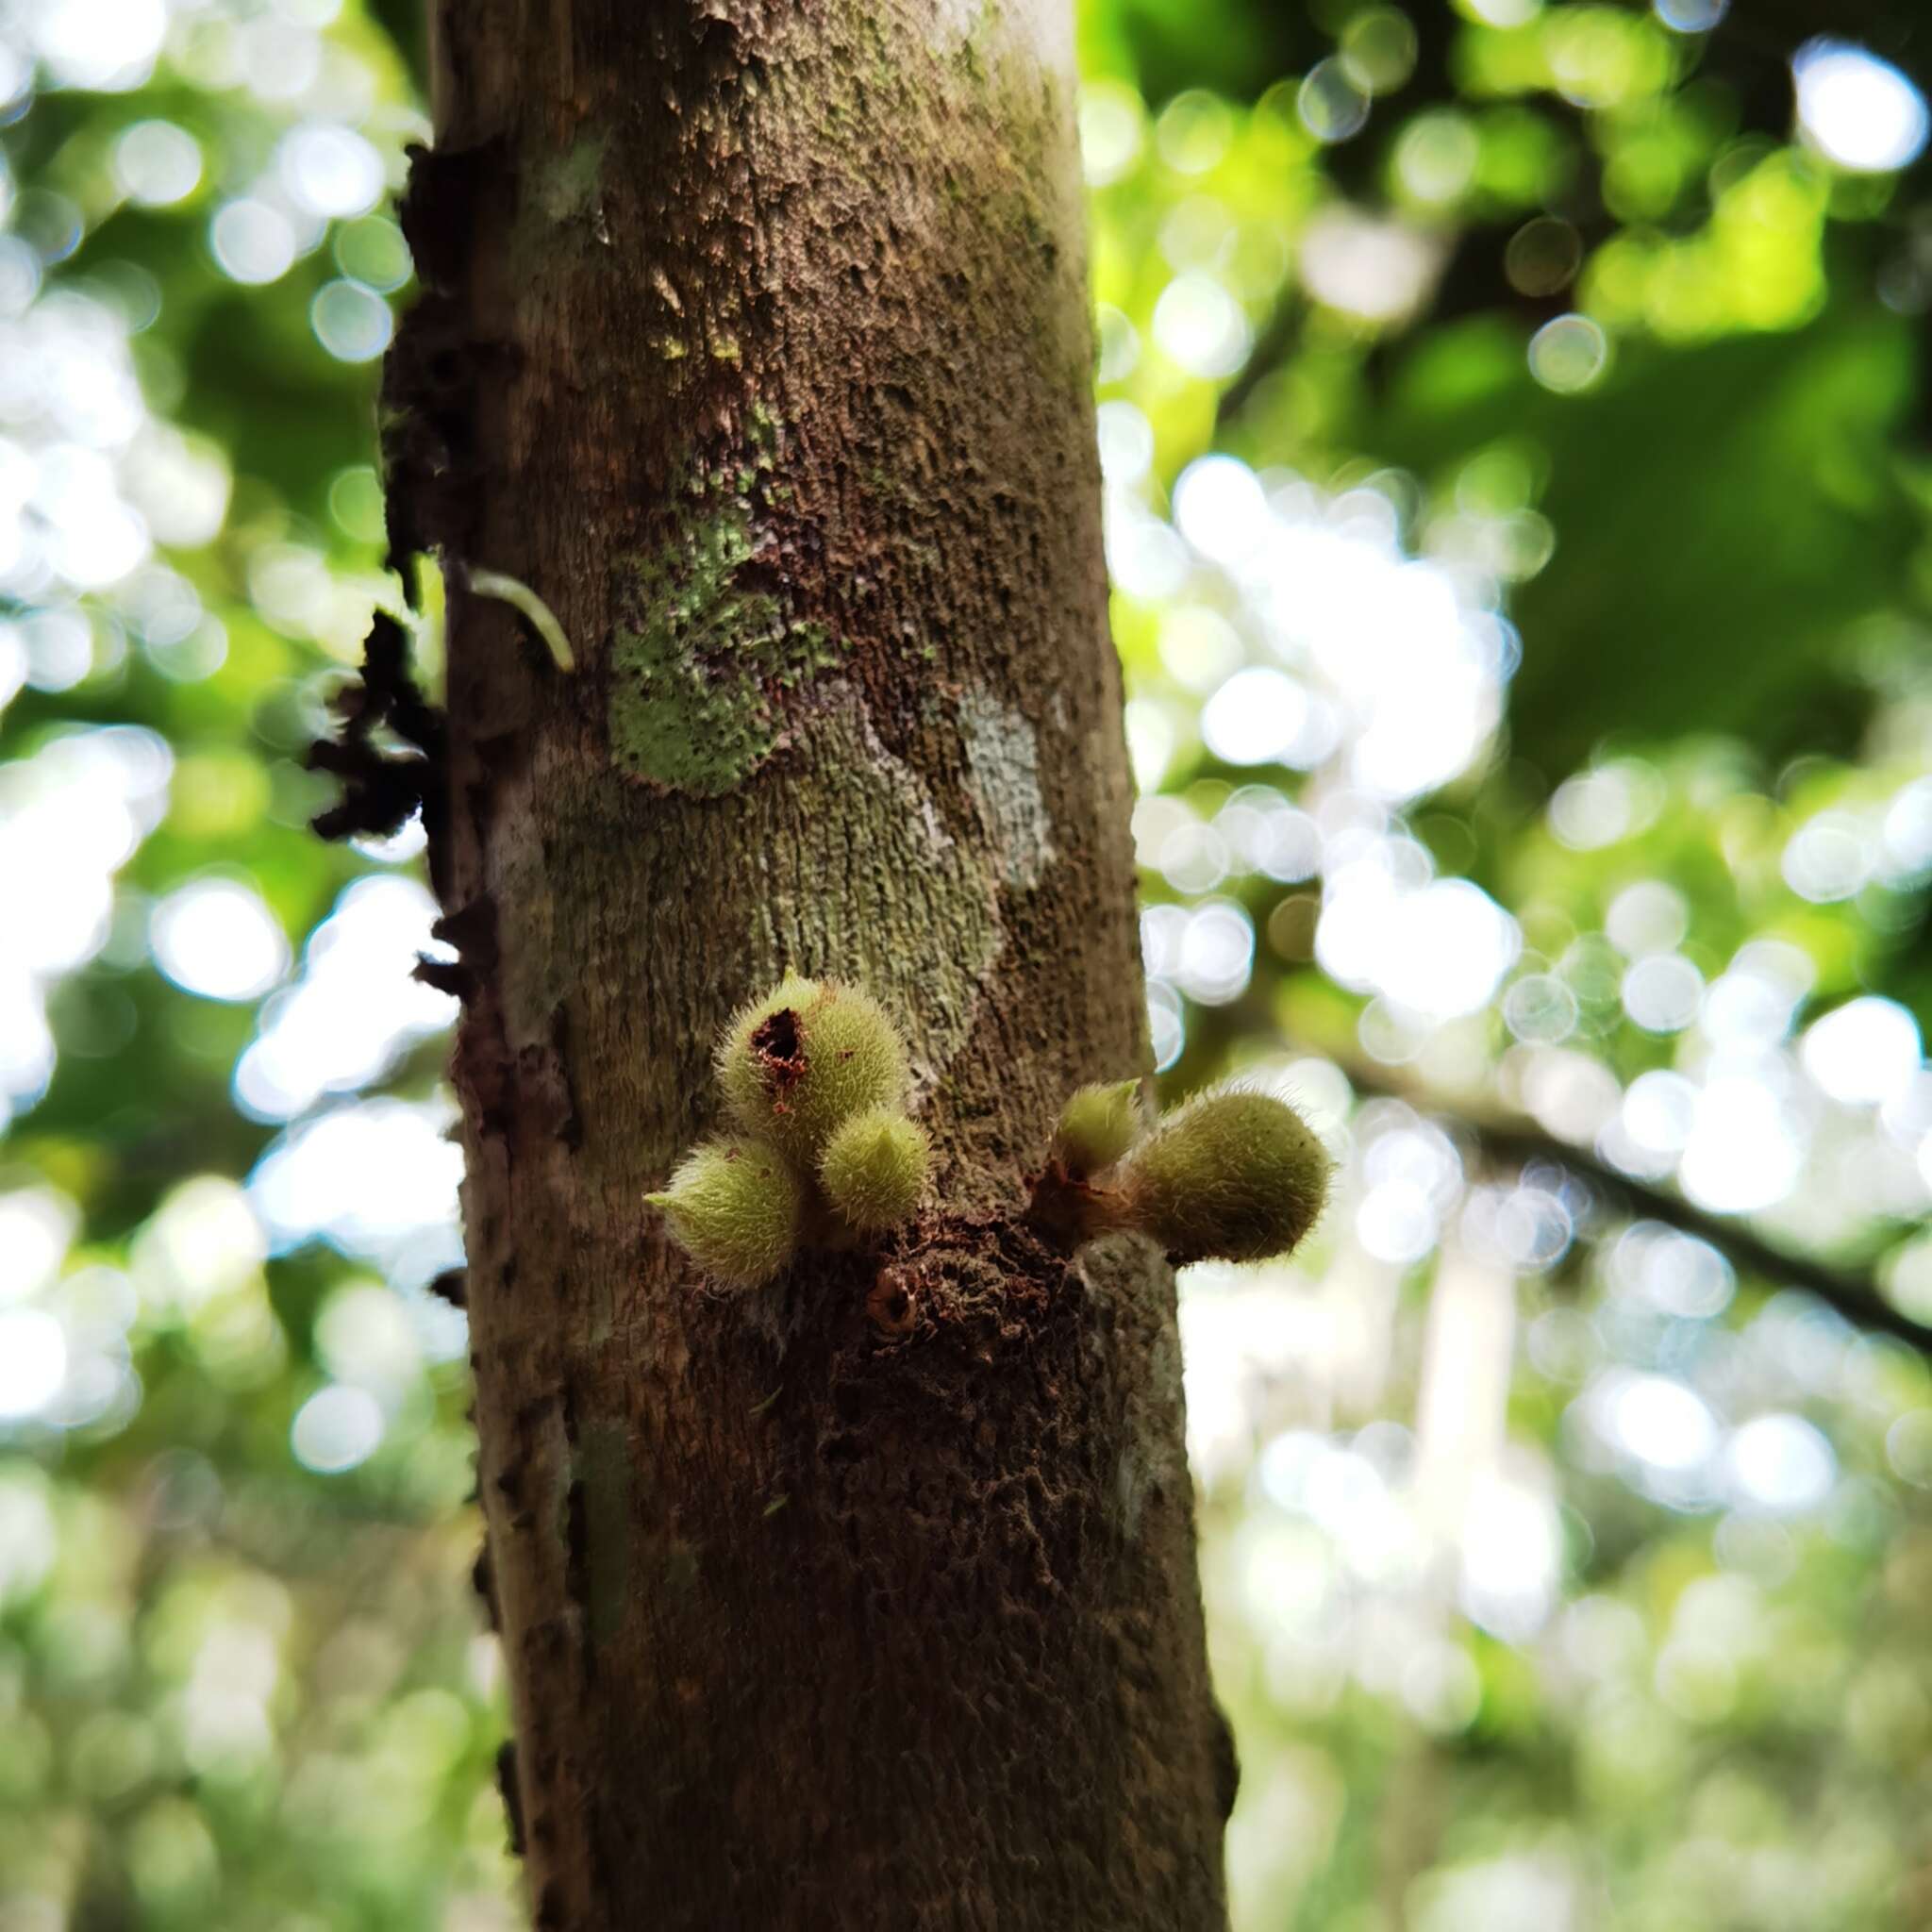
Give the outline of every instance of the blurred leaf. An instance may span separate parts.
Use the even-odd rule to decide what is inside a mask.
[[[1891,446],[1914,400],[1913,332],[1904,319],[1870,308],[1831,316],[1796,334],[1739,336],[1687,350],[1634,345],[1601,387],[1582,396],[1557,395],[1538,385],[1506,325],[1488,318],[1424,342],[1401,372],[1382,419],[1363,429],[1367,445],[1435,476],[1506,435],[1540,446],[1551,481],[1538,507],[1558,532],[1555,558],[1511,602],[1524,648],[1511,693],[1512,740],[1552,782],[1578,766],[1603,739],[1664,740],[1691,730],[1775,739],[1810,715],[1821,689],[1849,682],[1848,639],[1857,624],[1890,607],[1921,528],[1896,476]]]
[[[1149,100],[1158,104],[1191,87],[1208,88],[1239,99],[1251,99],[1284,74],[1305,68],[1331,48],[1300,9],[1254,0],[1110,0],[1082,8],[1082,66],[1088,74],[1106,73],[1135,81]]]
[[[210,303],[187,351],[189,391],[179,417],[185,425],[215,437],[228,448],[236,473],[271,483],[285,498],[320,522],[325,512],[327,488],[337,471],[368,459],[375,441],[375,364],[352,367],[334,361],[318,346],[309,321],[309,305],[319,278],[307,264],[267,291],[234,291]]]

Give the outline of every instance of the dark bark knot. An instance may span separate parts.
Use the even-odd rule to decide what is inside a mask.
[[[909,1271],[895,1266],[883,1269],[867,1297],[867,1314],[875,1329],[887,1339],[902,1339],[912,1332],[917,1321],[918,1306]]]

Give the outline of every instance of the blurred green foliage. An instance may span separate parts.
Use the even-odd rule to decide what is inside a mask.
[[[1100,415],[1117,638],[1128,675],[1154,1043],[1176,1091],[1235,1069],[1295,1092],[1343,1163],[1335,1208],[1292,1267],[1190,1273],[1182,1308],[1215,1663],[1245,1766],[1228,1852],[1241,1928],[1909,1928],[1932,1917],[1932,1384],[1923,1357],[1722,1253],[1724,1218],[1859,1273],[1910,1318],[1931,1322],[1932,669],[1925,421],[1932,224],[1923,113],[1914,5],[1549,0],[1091,0],[1080,16]],[[491,1766],[503,1725],[499,1663],[475,1607],[462,1322],[428,1287],[456,1256],[441,997],[407,978],[430,920],[414,835],[344,851],[305,831],[328,791],[301,764],[377,604],[393,607],[373,459],[375,369],[410,270],[389,204],[422,121],[416,8],[316,0],[15,0],[0,11],[0,1926],[492,1927],[521,1919]],[[1707,1213],[1714,1246],[1646,1219],[1645,1189]]]

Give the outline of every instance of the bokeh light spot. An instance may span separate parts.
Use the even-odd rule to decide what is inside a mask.
[[[1474,181],[1481,152],[1479,140],[1466,117],[1451,110],[1439,110],[1417,116],[1405,129],[1395,148],[1395,169],[1402,187],[1414,200],[1433,207],[1452,203],[1461,196]]]
[[[1369,94],[1388,93],[1404,86],[1415,68],[1419,42],[1413,23],[1400,8],[1389,6],[1370,6],[1352,15],[1343,28],[1339,42],[1339,55],[1347,78]]]
[[[314,1393],[296,1413],[291,1427],[291,1446],[298,1461],[317,1474],[343,1474],[366,1461],[381,1442],[386,1424],[379,1404],[372,1393],[358,1387],[332,1385]]]
[[[1161,112],[1157,126],[1156,142],[1162,160],[1173,171],[1189,175],[1205,174],[1220,164],[1233,142],[1233,117],[1226,104],[1206,90],[1191,89],[1176,95]]]
[[[1674,31],[1686,34],[1709,32],[1719,25],[1727,11],[1729,0],[1654,0],[1655,10],[1661,21]]]
[[[1157,343],[1175,362],[1194,375],[1219,379],[1235,374],[1246,358],[1251,339],[1250,325],[1241,305],[1214,276],[1201,271],[1190,271],[1176,276],[1162,292],[1155,306],[1151,326]]]
[[[1792,1414],[1767,1414],[1744,1424],[1734,1434],[1725,1451],[1725,1469],[1738,1506],[1772,1514],[1794,1514],[1818,1507],[1829,1495],[1836,1478],[1837,1459],[1824,1433],[1803,1418]]]
[[[36,1415],[51,1404],[59,1391],[67,1372],[68,1353],[64,1333],[58,1319],[42,1309],[24,1307],[0,1311],[0,1423],[19,1422]]]
[[[333,279],[315,294],[310,307],[311,326],[324,348],[338,360],[354,364],[371,360],[385,352],[393,333],[393,322],[389,304],[377,293],[349,279]]]
[[[1354,76],[1345,58],[1331,57],[1317,63],[1303,80],[1297,94],[1297,109],[1304,125],[1316,140],[1329,145],[1347,141],[1363,129],[1369,118],[1370,97]]]
[[[1286,673],[1266,666],[1241,670],[1224,681],[1203,708],[1200,727],[1208,749],[1229,763],[1245,767],[1287,758],[1306,725],[1309,704],[1305,688]]]
[[[293,225],[280,210],[259,199],[242,198],[226,203],[214,216],[209,228],[209,243],[219,267],[235,281],[249,285],[272,283],[289,271],[297,256]]]
[[[1929,115],[1924,96],[1902,70],[1853,44],[1821,38],[1801,48],[1792,59],[1799,120],[1806,135],[1831,161],[1851,172],[1892,172],[1908,166],[1926,146]]]
[[[1547,389],[1561,394],[1580,393],[1595,385],[1607,369],[1609,353],[1607,341],[1601,326],[1588,316],[1573,313],[1553,319],[1537,331],[1529,344],[1528,360],[1533,376]]]
[[[1505,272],[1512,287],[1533,297],[1554,295],[1573,280],[1582,260],[1582,239],[1573,225],[1557,217],[1539,216],[1526,223],[1512,236],[1505,250]]]
[[[288,941],[274,915],[255,891],[238,882],[207,878],[180,888],[161,901],[154,912],[150,938],[158,965],[175,983],[202,997],[231,1002],[258,999],[282,979],[290,961]]]
[[[1666,1034],[1682,1030],[1696,1017],[1704,990],[1703,978],[1693,962],[1676,954],[1656,954],[1638,960],[1624,976],[1622,991],[1623,1003],[1633,1023],[1650,1033]]]
[[[315,214],[333,219],[359,216],[375,206],[384,191],[384,173],[382,159],[369,141],[349,127],[313,124],[291,130],[283,140],[278,158],[282,182],[297,204]]]
[[[164,119],[137,123],[123,133],[114,146],[113,163],[116,179],[131,200],[142,206],[157,207],[177,203],[193,192],[203,176],[200,145],[186,130]]]
[[[1918,1023],[1907,1009],[1890,999],[1867,995],[1846,1002],[1814,1023],[1806,1032],[1801,1052],[1806,1070],[1826,1094],[1847,1106],[1878,1106],[1903,1091],[1919,1071],[1922,1046]]]
[[[1111,185],[1129,172],[1139,158],[1145,139],[1141,98],[1132,89],[1114,81],[1095,80],[1082,86],[1079,102],[1078,125],[1083,173],[1090,187],[1100,188]]]

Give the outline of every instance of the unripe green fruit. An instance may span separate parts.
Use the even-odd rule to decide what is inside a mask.
[[[709,1141],[691,1151],[675,1171],[665,1191],[644,1198],[663,1211],[672,1234],[693,1260],[719,1282],[735,1287],[752,1287],[774,1277],[791,1259],[797,1243],[804,1196],[801,1180],[777,1148],[755,1138]]]
[[[928,1137],[916,1123],[891,1108],[870,1108],[843,1123],[829,1138],[820,1168],[820,1178],[826,1199],[847,1224],[860,1232],[876,1232],[906,1222],[916,1211],[930,1172]]]
[[[1177,1264],[1204,1259],[1250,1260],[1286,1254],[1299,1242],[1319,1217],[1325,1201],[1331,1164],[1319,1140],[1292,1107],[1262,1093],[1236,1091],[1207,1093],[1167,1116],[1130,1158],[1121,1181],[1126,1218],[1158,1240]]]
[[[1053,1158],[1070,1177],[1085,1179],[1112,1166],[1127,1153],[1143,1130],[1138,1080],[1088,1085],[1077,1089],[1065,1104],[1052,1146]]]
[[[841,983],[812,981],[789,974],[775,990],[740,1010],[719,1043],[717,1073],[730,1114],[746,1132],[767,1138],[802,1165],[812,1166],[837,1126],[868,1108],[900,1107],[909,1082],[905,1049],[891,1021],[871,997]]]

